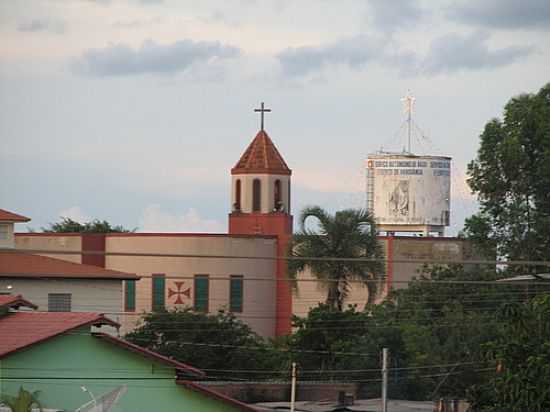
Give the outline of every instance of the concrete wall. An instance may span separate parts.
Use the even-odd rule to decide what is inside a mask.
[[[231,275],[240,275],[244,276],[243,301],[243,312],[234,314],[247,323],[258,333],[264,336],[273,336],[275,331],[275,265],[273,260],[231,259],[146,257],[122,256],[106,256],[106,268],[133,273],[143,276],[136,286],[136,315],[152,310],[152,274],[164,274],[166,278],[166,292],[165,299],[167,308],[193,306],[194,298],[194,286],[193,279],[195,275],[209,275],[209,313],[215,313],[220,309],[228,309],[229,301],[229,280]],[[274,257],[276,252],[276,240],[272,238],[253,238],[233,236],[185,235],[163,235],[131,234],[129,235],[109,235],[106,240],[106,250],[110,252],[165,253],[205,255]],[[184,282],[180,290],[189,290],[189,297],[180,295],[183,304],[176,304],[178,287],[175,282]],[[124,321],[125,331],[132,327],[139,316],[127,315]]]
[[[398,260],[421,259],[439,261],[453,261],[466,260],[472,258],[472,253],[471,244],[464,240],[456,238],[445,238],[397,237],[392,239],[393,245],[393,259]],[[411,263],[393,263],[393,288],[397,289],[406,288],[408,284],[402,283],[410,280],[415,277],[419,277],[423,264]],[[385,238],[386,243],[389,238]]]
[[[305,271],[301,272],[297,275],[297,287],[293,292],[293,300],[292,307],[294,315],[302,317],[306,316],[310,309],[317,306],[320,303],[325,303],[328,291],[323,283],[315,280],[317,279],[308,267]],[[349,296],[345,303],[345,308],[349,305],[356,305],[358,311],[363,310],[368,298],[368,292],[367,287],[357,283],[354,283]]]
[[[378,237],[387,260],[398,260],[421,259],[439,261],[467,260],[473,257],[471,244],[464,240],[456,238],[445,238],[435,237],[431,238],[415,237]],[[303,281],[298,283],[298,288],[293,294],[293,313],[298,316],[306,316],[309,309],[326,300],[327,292],[321,282],[311,282],[315,278],[308,268],[304,271],[298,274],[297,279]],[[386,261],[386,281],[379,286],[379,294],[374,302],[380,302],[390,289],[399,289],[407,287],[407,282],[419,277],[424,263],[401,263]],[[358,310],[362,310],[368,298],[368,289],[359,283],[354,283],[346,304],[356,304]]]
[[[39,399],[43,408],[72,411],[91,400],[90,394],[81,390],[84,385],[96,398],[113,390],[122,385],[127,385],[127,392],[122,396],[111,412],[190,411],[221,412],[238,412],[236,407],[210,398],[182,387],[176,384],[174,368],[98,339],[90,335],[88,327],[75,331],[33,346],[23,351],[17,352],[3,359],[0,364],[0,393],[15,395],[21,386],[30,391],[40,390]],[[33,368],[33,381],[28,380],[30,364]]]
[[[290,393],[291,387],[290,383],[252,382],[206,382],[205,385],[214,390],[228,396],[246,403],[273,402],[288,402],[290,399]],[[296,388],[296,401],[312,401],[327,400],[336,402],[340,391],[352,394],[357,397],[359,389],[359,383],[333,382],[329,383],[315,382],[302,382],[298,381]]]
[[[37,249],[48,250],[71,251],[82,251],[82,240],[80,234],[55,234],[33,233],[18,233],[15,237],[15,241],[16,249]],[[42,254],[42,255],[64,260],[75,263],[82,263],[82,259],[80,254]]]

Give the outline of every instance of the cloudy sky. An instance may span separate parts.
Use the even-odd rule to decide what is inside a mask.
[[[550,2],[546,0],[420,1],[388,0],[20,0],[0,2],[0,207],[32,217],[31,227],[37,229],[65,215],[78,220],[97,218],[145,231],[225,231],[229,201],[229,171],[258,130],[259,120],[252,110],[263,100],[274,111],[266,118],[266,129],[293,170],[294,212],[307,204],[319,204],[332,210],[364,206],[364,160],[368,152],[403,148],[405,138],[398,133],[404,117],[400,99],[410,89],[417,99],[415,121],[425,133],[414,138],[413,149],[419,153],[453,156],[452,234],[476,208],[463,179],[466,164],[475,157],[479,133],[490,118],[500,116],[507,100],[518,93],[535,92],[550,80]]]

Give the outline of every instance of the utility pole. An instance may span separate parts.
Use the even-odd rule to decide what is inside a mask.
[[[387,396],[388,374],[388,348],[383,348],[382,353],[382,397],[381,395],[382,403],[382,412],[387,412]]]
[[[291,391],[291,397],[290,408],[290,412],[295,412],[295,402],[296,382],[296,363],[292,361],[292,370]]]

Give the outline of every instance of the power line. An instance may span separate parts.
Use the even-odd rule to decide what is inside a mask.
[[[354,262],[388,262],[399,263],[438,264],[457,264],[480,265],[505,265],[550,266],[550,261],[518,260],[511,260],[455,259],[398,259],[355,257],[314,257],[292,256],[267,256],[233,255],[195,254],[169,253],[118,252],[79,250],[39,249],[20,249],[0,248],[0,253],[18,253],[37,254],[60,255],[88,255],[111,256],[147,257],[164,258],[232,259],[253,260],[266,260],[305,261]]]

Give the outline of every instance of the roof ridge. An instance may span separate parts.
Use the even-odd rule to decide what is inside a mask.
[[[192,366],[153,351],[135,344],[126,340],[108,334],[103,332],[92,333],[93,336],[112,343],[130,350],[155,359],[160,362],[173,366],[178,369],[187,371],[199,376],[206,376],[206,374],[201,370]]]
[[[27,222],[31,220],[31,219],[25,216],[3,209],[0,208],[0,221],[17,222]]]
[[[14,312],[0,318],[0,331],[3,328],[10,331],[9,339],[0,340],[0,359],[6,356],[68,332],[75,329],[89,325],[110,325],[116,327],[121,327],[118,323],[106,317],[103,313],[87,312],[26,312]],[[48,322],[43,322],[46,327],[36,328],[36,322],[39,317],[49,317]],[[30,317],[31,322],[27,321],[23,323],[27,328],[22,327],[23,319],[28,320]],[[20,335],[15,334],[16,330]]]

